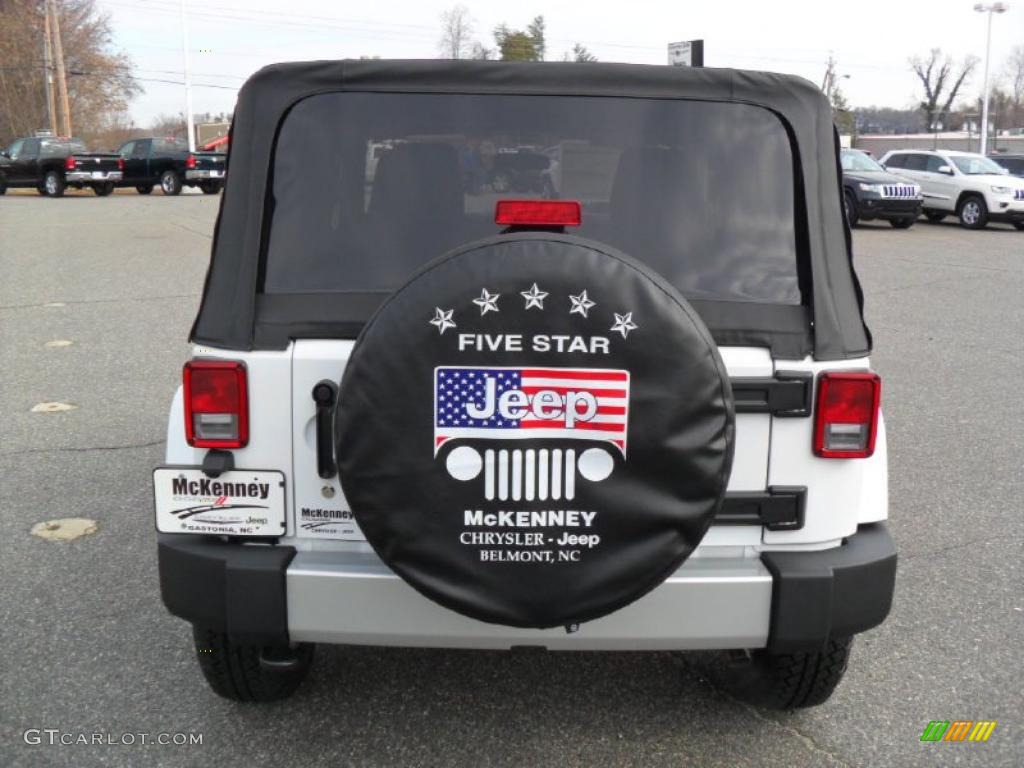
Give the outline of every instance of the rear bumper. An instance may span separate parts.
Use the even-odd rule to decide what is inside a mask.
[[[292,547],[242,546],[185,535],[159,534],[161,593],[171,613],[251,642],[295,642],[500,649],[516,646],[541,646],[554,650],[682,650],[767,647],[781,651],[820,647],[828,637],[854,634],[879,624],[889,612],[895,578],[896,550],[883,523],[863,526],[840,547],[816,552],[772,552],[749,558],[693,557],[659,587],[632,604],[608,616],[582,625],[577,632],[512,628],[471,620],[427,600],[394,574],[371,552],[296,552]]]
[[[124,174],[120,171],[98,172],[84,171],[68,171],[65,175],[66,181],[71,182],[89,182],[93,183],[120,182]],[[94,173],[99,173],[99,176],[95,176]]]
[[[224,171],[198,170],[187,170],[185,173],[186,180],[210,180],[223,181],[224,177]]]

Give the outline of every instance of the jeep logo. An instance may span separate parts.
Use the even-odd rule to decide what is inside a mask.
[[[468,416],[476,420],[490,420],[497,412],[503,420],[523,420],[529,417],[544,421],[562,420],[566,429],[573,429],[577,421],[590,421],[598,413],[598,398],[590,391],[567,391],[563,394],[553,389],[542,389],[533,394],[520,389],[506,389],[497,397],[497,381],[495,377],[487,376],[485,380],[483,406],[479,405],[474,401],[465,402],[465,409]]]

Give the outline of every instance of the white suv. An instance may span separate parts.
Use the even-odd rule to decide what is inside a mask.
[[[165,464],[153,473],[161,592],[168,610],[192,623],[199,665],[216,693],[244,701],[288,696],[308,673],[315,643],[506,649],[727,651],[720,673],[741,696],[785,709],[822,703],[844,676],[853,636],[879,624],[890,611],[897,554],[885,523],[888,513],[885,427],[845,219],[829,103],[813,84],[784,75],[635,65],[436,61],[347,61],[276,65],[253,76],[240,92],[212,257],[182,383],[171,405]],[[535,155],[559,146],[559,185],[509,197],[484,182],[503,149]]]
[[[962,226],[973,229],[984,228],[990,220],[1011,223],[1019,230],[1024,230],[1024,181],[1013,176],[991,159],[979,154],[944,150],[894,150],[887,153],[880,161],[887,169],[920,184],[924,198],[923,212],[930,221],[938,222],[950,214],[956,214]]]

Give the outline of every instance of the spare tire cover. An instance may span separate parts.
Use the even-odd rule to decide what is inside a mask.
[[[721,504],[732,464],[734,416],[730,383],[714,342],[694,310],[668,283],[641,264],[602,244],[562,234],[509,234],[465,246],[430,263],[383,303],[356,342],[341,383],[335,421],[336,451],[342,487],[358,524],[381,559],[418,591],[450,609],[484,621],[522,627],[569,626],[607,614],[639,598],[665,580],[696,547]]]

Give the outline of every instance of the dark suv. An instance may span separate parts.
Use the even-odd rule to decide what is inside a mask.
[[[842,149],[840,155],[843,174],[844,202],[849,223],[854,226],[861,222],[880,218],[888,221],[893,228],[903,229],[911,227],[919,216],[923,202],[920,186],[890,173],[868,154],[857,149]]]
[[[998,153],[990,155],[992,160],[1005,169],[1011,174],[1020,178],[1024,178],[1024,154],[1003,154]]]

